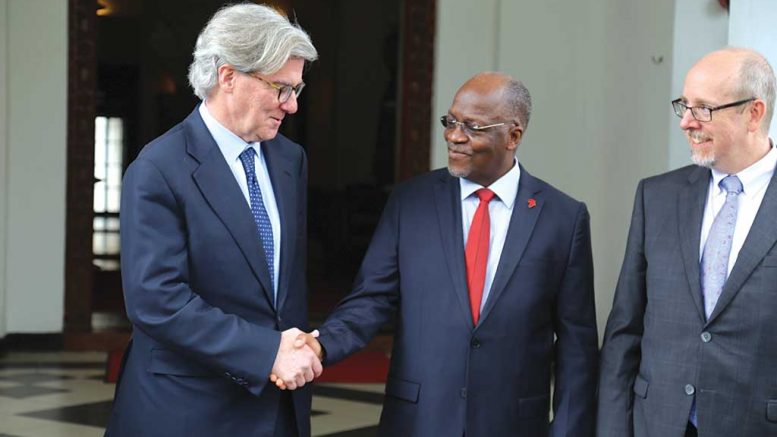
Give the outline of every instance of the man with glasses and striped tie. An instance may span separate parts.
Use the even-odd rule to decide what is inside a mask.
[[[687,138],[693,165],[643,180],[638,186],[624,260],[604,338],[599,388],[598,437],[692,437],[777,436],[777,192],[777,180],[774,176],[777,154],[767,134],[775,103],[775,74],[765,58],[752,50],[729,48],[706,55],[686,74],[682,96],[671,103]]]
[[[121,263],[127,314],[133,325],[133,337],[126,353],[107,436],[310,436],[311,386],[284,393],[268,380],[271,372],[291,387],[301,387],[321,373],[321,363],[310,348],[293,348],[294,338],[307,327],[306,282],[306,216],[307,162],[303,148],[277,133],[283,119],[297,111],[304,65],[318,57],[307,33],[272,8],[249,3],[224,7],[215,14],[198,37],[189,74],[190,85],[203,102],[181,123],[146,146],[125,174],[122,196],[121,231]]]

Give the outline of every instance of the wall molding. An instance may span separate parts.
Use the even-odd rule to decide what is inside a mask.
[[[96,111],[96,25],[95,2],[91,0],[69,0],[68,33],[68,60],[67,161],[65,271],[65,289],[64,332],[90,332],[91,327],[93,278],[92,259],[93,196],[94,178],[94,122]]]

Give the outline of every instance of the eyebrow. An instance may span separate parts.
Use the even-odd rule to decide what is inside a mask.
[[[696,107],[700,106],[709,107],[713,107],[718,105],[716,105],[703,99],[699,99],[697,103],[693,106]],[[680,98],[682,102],[686,104],[687,105],[689,101],[688,100],[685,96],[681,96]]]
[[[465,122],[477,124],[481,124],[488,123],[487,119],[483,117],[480,121],[476,119],[471,116],[464,116],[460,119],[458,118],[453,114],[449,111],[448,111],[447,115],[461,122]]]

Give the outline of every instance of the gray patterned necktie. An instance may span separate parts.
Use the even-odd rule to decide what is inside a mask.
[[[700,277],[706,317],[709,318],[720,296],[728,274],[728,263],[737,216],[738,206],[738,196],[743,190],[742,184],[738,177],[730,175],[722,179],[719,184],[727,193],[725,203],[713,221],[707,240],[705,244],[701,261]]]
[[[714,219],[703,250],[700,268],[700,277],[705,313],[705,318],[709,318],[720,296],[728,274],[728,264],[738,211],[738,196],[743,190],[742,182],[736,176],[730,175],[719,181],[719,186],[727,192],[725,203]],[[695,398],[691,408],[689,420],[693,425],[698,427]]]

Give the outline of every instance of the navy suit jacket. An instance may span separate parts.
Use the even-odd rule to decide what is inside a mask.
[[[261,243],[250,208],[221,152],[195,109],[184,121],[146,146],[125,173],[122,193],[121,224],[121,262],[126,309],[133,326],[133,339],[126,353],[107,435],[116,436],[273,436],[281,392],[268,381],[280,342],[280,331],[296,326],[306,329],[306,202],[307,164],[303,148],[280,135],[262,144],[281,218],[281,248],[277,310],[273,303],[273,293]],[[302,436],[310,435],[311,390],[307,387],[292,393],[298,428]]]
[[[396,331],[379,431],[381,436],[588,436],[593,433],[598,345],[594,303],[593,272],[588,213],[585,206],[522,170],[516,202],[492,288],[477,327],[472,324],[466,281],[459,181],[443,169],[420,176],[397,187],[390,197],[351,292],[322,326],[320,340],[326,352],[326,364],[333,363],[362,348],[384,323],[396,315]],[[554,377],[554,421],[549,425],[550,391],[552,373]]]

